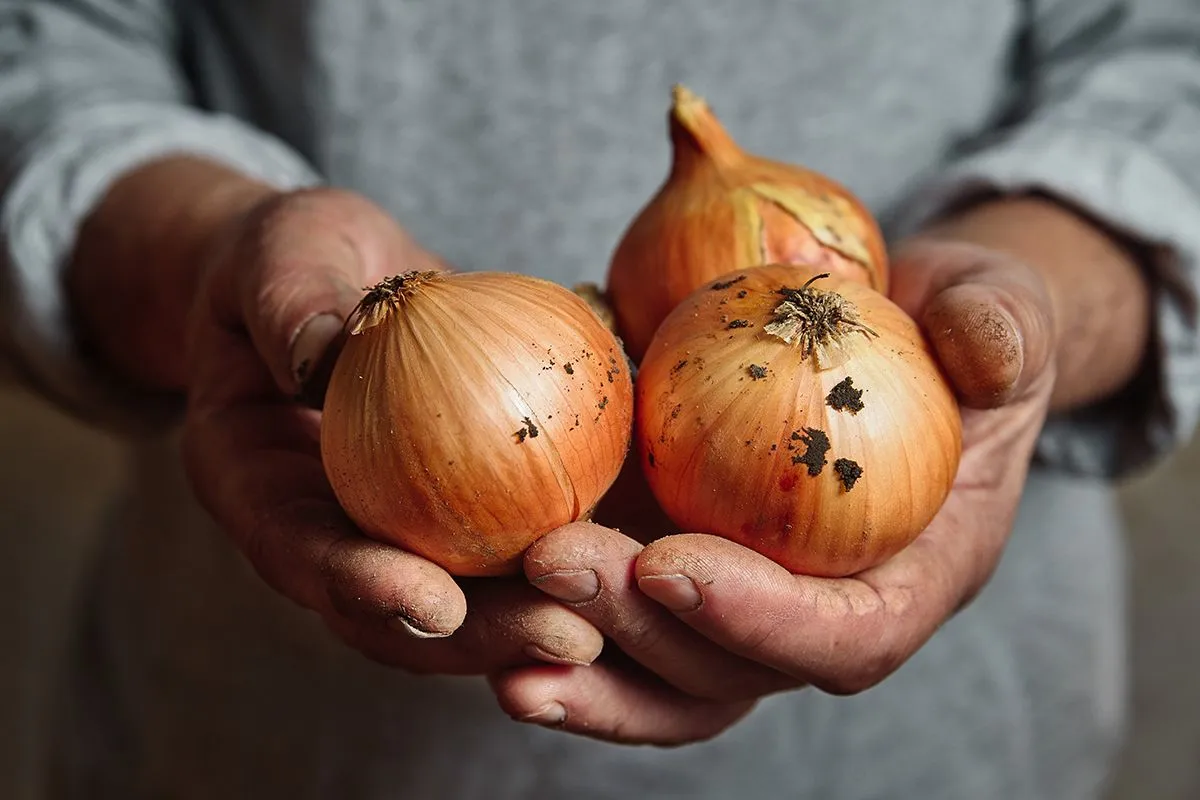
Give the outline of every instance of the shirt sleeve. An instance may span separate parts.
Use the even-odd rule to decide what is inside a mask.
[[[140,164],[175,152],[208,157],[283,188],[314,184],[319,178],[301,156],[284,143],[233,118],[200,110],[193,102],[183,66],[176,61],[179,33],[173,0],[0,0],[0,355],[28,386],[83,419],[108,427],[153,427],[168,414],[166,404],[138,394],[89,363],[76,345],[61,279],[81,222],[118,176]]]
[[[1200,292],[1200,6],[1189,0],[1078,0],[1047,0],[1025,4],[1032,13],[1013,60],[1021,66],[1013,80],[1011,113],[928,179],[907,200],[906,209],[895,221],[899,235],[976,194],[1038,192],[1056,198],[1084,212],[1126,238],[1142,253],[1153,300],[1152,343],[1143,374],[1118,398],[1049,418],[1038,445],[1037,456],[1043,463],[1085,475],[1113,478],[1153,463],[1191,439],[1200,415],[1200,336],[1197,332],[1197,297]]]

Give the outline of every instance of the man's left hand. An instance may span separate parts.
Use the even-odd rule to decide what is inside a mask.
[[[527,666],[491,677],[501,706],[514,718],[611,741],[675,745],[711,738],[741,718],[765,695],[809,685],[834,694],[854,694],[876,685],[899,667],[984,587],[1000,558],[1012,526],[1036,440],[1044,421],[1055,380],[1055,328],[1049,295],[1037,271],[1016,258],[985,248],[932,237],[910,241],[894,256],[892,298],[920,323],[960,398],[965,448],[953,489],[936,518],[911,545],[885,563],[846,579],[827,579],[795,575],[753,551],[719,537],[695,533],[668,535],[644,545],[616,530],[587,522],[569,525],[540,540],[526,555],[526,576],[545,593],[565,602],[601,630],[618,650],[585,667]]]

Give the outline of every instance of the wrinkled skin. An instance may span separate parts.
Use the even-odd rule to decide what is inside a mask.
[[[272,197],[226,227],[212,246],[191,321],[188,406],[184,434],[186,464],[198,497],[264,579],[280,593],[320,615],[333,633],[368,657],[412,672],[488,675],[501,706],[517,719],[609,740],[670,745],[707,739],[734,723],[767,694],[810,685],[835,693],[856,693],[879,683],[907,659],[986,583],[1004,547],[1054,382],[1052,319],[1047,293],[1034,269],[988,249],[933,240],[914,241],[895,254],[892,297],[924,326],[962,401],[965,453],[945,508],[915,543],[882,566],[840,581],[798,577],[751,551],[714,536],[674,531],[658,512],[636,470],[628,468],[591,523],[574,523],[547,536],[526,553],[524,579],[457,580],[427,560],[362,537],[337,506],[321,466],[318,439],[321,382],[336,351],[341,322],[368,285],[403,268],[445,267],[376,208],[352,193],[317,190]]]
[[[191,320],[188,404],[183,434],[186,465],[196,495],[268,584],[296,603],[319,614],[333,633],[371,659],[417,673],[482,674],[533,663],[587,664],[597,656],[603,643],[599,631],[575,612],[520,579],[459,581],[425,559],[367,539],[352,525],[338,506],[320,460],[319,439],[321,380],[327,377],[343,320],[361,298],[363,288],[406,269],[446,268],[440,260],[422,249],[379,209],[352,193],[321,189],[270,197],[230,222],[211,245]]]
[[[613,497],[606,505],[638,541],[611,528],[585,524],[570,525],[535,543],[526,556],[526,572],[533,585],[570,606],[599,628],[622,652],[586,668],[521,667],[491,679],[503,707],[516,718],[613,741],[676,745],[710,738],[739,720],[766,694],[808,686],[838,694],[855,694],[878,684],[912,656],[946,620],[972,599],[993,573],[1011,529],[1036,437],[1041,429],[1054,385],[1054,337],[1048,293],[1036,271],[1019,261],[988,249],[930,239],[909,244],[896,253],[892,297],[923,326],[961,399],[965,447],[956,482],[941,512],[912,545],[882,565],[842,580],[797,577],[749,549],[713,536],[669,530],[634,477],[618,485],[629,494],[628,506]]]

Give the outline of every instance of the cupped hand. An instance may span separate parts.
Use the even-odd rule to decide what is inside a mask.
[[[344,192],[320,189],[270,196],[230,222],[209,248],[206,269],[191,321],[188,404],[183,433],[184,462],[198,498],[268,584],[304,608],[315,611],[342,640],[376,661],[422,673],[479,674],[530,663],[586,664],[598,656],[603,640],[592,624],[519,578],[458,582],[431,561],[364,537],[342,512],[325,477],[319,450],[321,388],[339,344],[343,321],[368,287],[386,276],[413,269],[445,268],[438,259],[418,246],[385,213],[361,197]]]
[[[1038,274],[1024,263],[984,248],[931,238],[907,243],[895,256],[893,299],[921,323],[960,398],[965,447],[955,483],[940,513],[910,546],[883,564],[843,580],[797,576],[754,552],[720,537],[693,533],[665,535],[644,546],[611,528],[581,524],[568,526],[538,542],[527,554],[526,571],[532,583],[585,616],[620,648],[620,658],[604,657],[588,668],[519,668],[492,677],[501,706],[515,718],[608,740],[669,745],[711,738],[741,718],[764,695],[809,685],[834,694],[855,694],[878,684],[907,660],[985,585],[1001,556],[1017,510],[1035,441],[1044,421],[1054,380],[1055,333],[1049,296]]]

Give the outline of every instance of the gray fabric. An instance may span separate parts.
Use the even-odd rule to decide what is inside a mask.
[[[668,85],[680,79],[707,95],[744,145],[772,156],[807,163],[849,184],[898,233],[960,195],[983,186],[1047,189],[1078,203],[1116,227],[1165,249],[1157,265],[1161,401],[1136,419],[1094,408],[1050,424],[1041,452],[1052,464],[1109,476],[1165,452],[1195,429],[1200,381],[1194,292],[1200,231],[1192,222],[1200,202],[1200,56],[1200,14],[1189,0],[1075,0],[878,3],[868,0],[746,3],[616,0],[599,9],[510,0],[480,5],[468,0],[421,4],[216,0],[204,3],[158,0],[0,1],[0,165],[6,182],[0,227],[8,269],[3,271],[1,344],[43,388],[79,413],[137,424],[144,413],[74,354],[56,283],[80,218],[111,181],[134,164],[174,150],[212,155],[285,187],[321,179],[357,188],[396,214],[424,243],[464,269],[495,268],[536,273],[564,282],[599,278],[623,227],[662,179],[668,155],[662,120]]]
[[[1200,9],[1194,2],[1086,3],[1052,2],[1037,39],[1045,55],[1045,70],[1033,91],[1037,104],[1018,127],[986,131],[917,191],[899,217],[910,230],[936,211],[976,191],[1044,189],[1104,220],[1136,241],[1161,248],[1146,265],[1156,291],[1156,366],[1149,382],[1157,396],[1081,410],[1049,420],[1038,447],[1043,461],[1086,474],[1116,476],[1144,466],[1191,434],[1200,414],[1200,338],[1197,334],[1196,291],[1200,229],[1195,222],[1200,183]],[[1082,18],[1089,4],[1099,16]],[[1137,16],[1125,22],[1122,18],[1135,9]]]
[[[80,220],[108,185],[131,166],[169,151],[204,152],[286,187],[326,180],[374,197],[427,245],[461,268],[526,271],[560,281],[599,280],[622,228],[662,181],[668,160],[664,116],[669,84],[681,80],[708,97],[737,138],[754,151],[815,166],[849,184],[897,233],[978,187],[1035,187],[1058,193],[1162,251],[1148,269],[1157,289],[1155,391],[1140,415],[1093,408],[1050,423],[1040,451],[1048,464],[1094,476],[1112,475],[1165,453],[1190,434],[1200,407],[1200,371],[1194,315],[1200,241],[1198,8],[1185,0],[910,0],[771,0],[566,3],[549,0],[394,0],[2,0],[0,4],[0,141],[3,347],[42,392],[79,414],[124,429],[145,428],[149,404],[84,362],[74,344],[58,281]],[[507,723],[478,681],[413,679],[374,668],[329,643],[313,621],[267,591],[201,514],[185,487],[173,441],[138,445],[129,506],[113,522],[112,546],[89,597],[85,646],[104,659],[77,675],[60,775],[82,797],[593,797],[1052,798],[1091,797],[1107,765],[1121,717],[1121,566],[1115,516],[1104,486],[1044,471],[1034,474],[1007,559],[986,593],[894,678],[861,698],[837,699],[809,692],[775,698],[715,743],[672,751],[611,747]]]
[[[1097,798],[1120,741],[1124,712],[1123,562],[1114,498],[1103,486],[1053,473],[1034,475],[1005,559],[986,590],[895,675],[870,692],[848,699],[804,691],[767,699],[750,717],[711,743],[667,750],[608,745],[508,721],[480,680],[411,677],[378,667],[330,640],[320,623],[272,593],[233,551],[212,544],[220,535],[196,512],[181,474],[163,467],[174,451],[166,444],[142,451],[136,473],[139,492],[116,520],[128,532],[112,541],[86,605],[85,631],[71,685],[62,695],[62,739],[53,768],[55,797],[97,800],[169,797],[185,800],[279,797],[320,800],[628,800],[632,798],[862,800],[1067,800]]]
[[[227,114],[205,113],[190,104],[191,90],[183,75],[184,65],[173,60],[177,38],[169,3],[147,2],[118,3],[98,2],[29,3],[6,0],[0,4],[0,171],[4,176],[4,196],[0,211],[0,234],[5,267],[0,273],[0,351],[7,351],[37,389],[85,419],[138,433],[171,420],[171,406],[155,398],[139,398],[78,355],[59,283],[79,223],[113,180],[135,165],[172,152],[194,153],[222,161],[281,187],[315,183],[319,179],[306,161],[271,135],[255,131]]]

